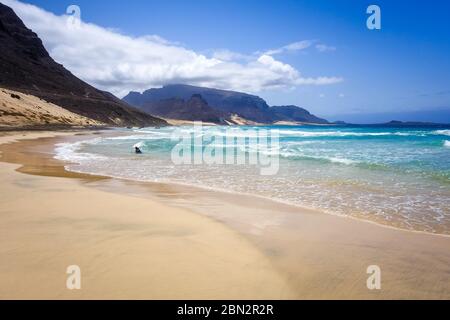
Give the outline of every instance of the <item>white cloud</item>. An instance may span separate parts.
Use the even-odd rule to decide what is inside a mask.
[[[338,97],[340,98],[344,98],[346,96],[342,93],[339,93]]]
[[[275,55],[290,52],[302,51],[311,47],[316,43],[315,47],[317,51],[322,52],[331,51],[335,51],[337,47],[331,46],[329,46],[322,43],[317,43],[319,41],[317,40],[304,40],[302,41],[294,42],[279,48],[269,50],[265,52],[264,53],[264,54],[269,55]]]
[[[229,49],[216,49],[218,50],[213,50],[212,54],[212,58],[218,59],[224,61],[235,61],[242,60],[249,61],[254,59],[255,57],[251,55],[247,55],[240,53],[228,50]]]
[[[277,60],[268,54],[248,56],[226,50],[219,51],[209,57],[186,48],[178,43],[168,41],[156,35],[140,37],[133,37],[83,21],[78,29],[66,24],[69,16],[65,15],[58,16],[37,7],[14,0],[2,0],[3,3],[13,8],[26,25],[38,34],[51,56],[77,76],[98,88],[110,91],[119,96],[123,96],[132,90],[140,91],[170,83],[183,83],[250,92],[304,85],[325,85],[343,81],[341,77],[304,77],[293,67]],[[312,42],[302,41],[282,47],[282,51],[298,51],[311,46]]]
[[[292,52],[304,50],[308,48],[313,45],[314,41],[312,40],[303,40],[301,41],[295,42],[276,49],[272,49],[265,52],[264,53],[264,54],[269,55],[274,55],[283,53],[288,52]]]
[[[336,49],[337,48],[333,46],[329,46],[324,44],[318,44],[315,46],[318,51],[320,52],[335,51]]]

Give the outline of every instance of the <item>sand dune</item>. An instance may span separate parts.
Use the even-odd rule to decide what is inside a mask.
[[[16,91],[0,88],[0,126],[9,127],[22,127],[40,125],[60,125],[83,126],[99,126],[104,125],[102,122],[96,121],[69,111],[61,107],[34,96],[21,93]]]

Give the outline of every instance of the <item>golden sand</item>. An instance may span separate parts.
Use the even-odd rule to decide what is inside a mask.
[[[67,133],[54,138],[41,138],[55,133],[27,133],[0,137],[0,144],[22,138],[28,140],[0,146],[3,152],[0,167],[2,201],[0,207],[0,298],[74,298],[217,299],[335,299],[388,299],[393,298],[450,299],[450,237],[438,236],[404,231],[281,204],[255,197],[215,192],[197,188],[165,184],[141,183],[65,172],[61,162],[52,159],[53,146],[56,142],[85,138]],[[66,287],[66,267],[75,264],[82,269],[82,289],[69,291]],[[381,290],[369,290],[366,285],[368,265],[378,265],[381,270]]]
[[[82,126],[93,125],[100,126],[105,124],[71,112],[59,106],[34,96],[11,90],[0,87],[0,126],[7,127],[23,127],[35,125],[69,125]]]
[[[98,190],[85,186],[86,180],[39,176],[19,173],[14,171],[19,165],[1,163],[0,170],[2,200],[0,210],[0,299],[79,299],[114,299],[118,298],[137,299],[209,299],[242,298],[273,299],[294,297],[285,279],[273,268],[269,260],[240,235],[223,225],[210,219],[191,212],[152,201]],[[66,268],[70,265],[77,265],[81,268],[82,290],[67,290],[66,285]],[[36,164],[36,153],[32,156],[24,152],[24,160]],[[28,139],[44,134],[27,134]],[[3,137],[1,142],[10,141],[13,137]],[[57,167],[51,174],[56,175]],[[52,166],[48,160],[45,165]]]

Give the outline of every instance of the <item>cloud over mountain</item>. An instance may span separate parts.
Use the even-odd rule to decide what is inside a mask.
[[[77,24],[73,17],[68,15],[58,16],[37,7],[14,0],[1,0],[7,5],[12,7],[25,24],[38,34],[53,58],[70,70],[77,76],[95,86],[112,92],[121,97],[132,90],[139,91],[151,87],[156,87],[171,83],[187,83],[196,85],[251,92],[258,92],[268,89],[287,88],[303,85],[323,85],[341,82],[342,78],[335,76],[305,76],[293,67],[276,59],[270,54],[257,55],[249,59],[242,59],[239,55],[224,51],[209,57],[184,47],[177,43],[168,41],[155,35],[139,37],[130,36],[94,24],[81,21]],[[300,42],[286,47],[282,50],[298,50],[312,44]]]

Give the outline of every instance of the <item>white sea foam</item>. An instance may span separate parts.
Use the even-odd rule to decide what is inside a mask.
[[[445,135],[450,136],[450,130],[437,130],[433,132],[434,134],[441,135]]]
[[[357,164],[360,162],[358,161],[341,157],[336,157],[321,155],[306,154],[297,149],[297,150],[291,148],[285,149],[287,148],[283,148],[279,153],[280,156],[286,158],[300,158],[309,159],[320,160],[328,162],[341,164],[348,165],[352,165]]]
[[[100,143],[102,138],[98,138],[87,141],[82,141],[71,143],[61,143],[56,145],[55,152],[55,158],[59,160],[71,162],[76,163],[81,163],[86,161],[95,160],[104,160],[108,158],[103,156],[84,152],[80,152],[81,147],[86,143],[93,144]]]
[[[160,135],[158,136],[146,134],[147,135],[132,135],[126,136],[110,137],[104,139],[106,140],[157,140],[166,138],[170,138],[170,135]]]
[[[424,136],[428,134],[423,131],[387,132],[361,132],[339,131],[310,131],[294,129],[271,129],[271,131],[278,132],[280,136],[293,137],[312,137],[356,137],[399,136]],[[242,137],[249,138],[258,137],[258,128],[241,129],[235,128],[228,128],[225,130],[215,127],[203,127],[201,128],[191,127],[185,128],[177,128],[176,130],[182,134],[193,134],[197,137],[203,136],[206,134],[227,137]],[[146,139],[150,140],[157,139],[170,138],[173,131],[165,130],[133,130],[137,135],[122,136],[106,138],[112,140],[141,139]],[[439,134],[450,135],[450,130],[438,130],[430,134]]]
[[[305,155],[297,155],[295,156],[300,156],[305,158],[309,158],[319,160],[323,160],[328,161],[334,163],[349,165],[357,164],[359,162],[354,160],[344,158],[336,157],[323,156]]]
[[[141,141],[133,145],[133,148],[137,148],[136,147],[140,148],[144,146],[145,144],[145,142],[143,141]]]
[[[232,192],[252,194],[296,205],[306,206],[344,215],[356,213],[371,220],[375,217],[377,221],[397,221],[402,228],[442,232],[449,234],[450,213],[446,204],[450,198],[448,186],[426,174],[422,175],[426,168],[419,166],[420,174],[409,167],[410,163],[436,155],[440,160],[450,146],[450,139],[437,135],[450,135],[450,130],[389,130],[364,132],[357,128],[354,132],[319,128],[313,130],[296,128],[280,130],[285,139],[281,139],[279,146],[263,148],[255,143],[231,145],[224,140],[213,141],[211,146],[226,148],[235,147],[250,153],[258,151],[265,154],[278,155],[283,158],[278,175],[263,180],[257,173],[257,168],[241,166],[179,166],[173,165],[168,154],[171,144],[166,142],[177,128],[157,130],[135,130],[127,132],[128,136],[114,137],[57,145],[57,158],[75,163],[68,166],[68,170],[142,181],[179,183]],[[197,135],[219,133],[236,136],[233,131],[227,132],[228,128],[219,127],[206,130],[197,130],[192,127],[184,127],[183,131]],[[141,157],[136,157],[130,149],[134,144],[141,145],[147,142],[161,147],[149,150]],[[332,139],[336,136],[368,136],[367,141],[363,138],[356,141]],[[386,170],[366,168],[365,163],[386,164]],[[392,139],[388,136],[418,136],[406,140]],[[325,137],[319,140],[312,137]],[[403,169],[404,162],[408,171]],[[249,131],[258,131],[257,127]]]
[[[348,165],[350,165],[358,163],[357,161],[349,159],[344,158],[330,157],[324,157],[324,159],[326,159],[330,161],[331,162],[343,164]]]
[[[286,135],[284,136],[309,137],[359,137],[382,136],[425,136],[424,132],[417,131],[413,132],[414,131],[406,132],[357,132],[335,131],[313,131],[315,132],[310,131],[290,130],[279,130],[280,136]]]

